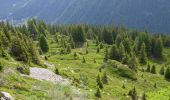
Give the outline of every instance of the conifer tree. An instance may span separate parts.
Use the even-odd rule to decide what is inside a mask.
[[[147,66],[146,72],[151,72],[151,68],[149,63]]]
[[[160,71],[160,75],[164,75],[165,73],[164,67],[165,66],[161,67]]]
[[[147,59],[146,50],[145,43],[143,43],[140,50],[140,55],[139,60],[141,64],[146,64],[147,63]]]
[[[96,83],[97,81],[97,86],[101,89],[103,89],[103,82],[102,84],[99,74],[97,77]]]
[[[109,57],[108,52],[108,48],[106,46],[105,50],[104,55],[105,53],[104,58],[104,62],[107,62],[108,60],[108,55]]]
[[[95,58],[93,59],[94,63],[96,63],[96,59]]]
[[[100,98],[101,98],[101,93],[99,88],[97,88],[97,90],[95,94],[95,97]]]
[[[170,68],[169,66],[166,70],[165,74],[165,78],[168,79],[170,79]]]
[[[111,33],[112,32],[110,32],[105,28],[103,32],[103,38],[104,42],[108,44],[112,44],[113,42],[113,37]]]
[[[100,52],[100,48],[98,46],[97,49],[96,53],[99,53]]]
[[[126,55],[125,53],[125,49],[123,43],[121,43],[119,49],[119,57],[120,61],[123,61],[123,57],[124,59]]]
[[[0,71],[2,71],[3,67],[1,61],[0,64]]]
[[[84,57],[83,58],[82,63],[86,63],[86,61]]]
[[[42,51],[46,53],[47,51],[48,53],[49,49],[48,43],[45,37],[45,36],[42,35],[40,38],[40,42],[39,40],[40,44],[40,47]]]
[[[163,56],[163,47],[162,38],[161,37],[157,39],[152,43],[154,43],[153,46],[153,53],[154,57],[158,58],[162,58]]]
[[[154,74],[156,74],[156,68],[154,64],[151,69],[151,73]]]
[[[103,85],[104,84],[108,84],[108,78],[106,74],[106,72],[105,72],[102,78]]]
[[[66,51],[68,54],[71,53],[71,46],[69,45],[67,45]]]
[[[144,92],[142,95],[142,100],[146,100],[146,94]]]
[[[117,47],[114,43],[111,48],[109,53],[110,57],[110,59],[115,60],[119,60],[119,52]]]
[[[129,64],[129,69],[130,67],[133,71],[137,72],[137,67],[138,63],[135,55],[134,55],[130,58],[129,62],[128,66]]]
[[[123,42],[122,41],[124,48],[125,52],[129,54],[131,51],[131,44],[129,38],[125,38]]]

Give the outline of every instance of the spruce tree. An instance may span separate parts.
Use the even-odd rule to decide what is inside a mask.
[[[68,54],[71,53],[71,46],[69,45],[67,45],[66,51]]]
[[[100,52],[100,48],[98,46],[97,49],[96,53],[99,53]]]
[[[146,72],[150,72],[151,70],[150,64],[148,64],[147,67]]]
[[[154,74],[156,74],[156,68],[154,64],[151,69],[151,73]]]
[[[170,68],[169,66],[166,70],[165,74],[165,78],[168,79],[170,79]]]
[[[129,64],[129,69],[130,67],[133,71],[137,72],[137,67],[138,63],[135,55],[134,55],[130,58],[129,62],[128,66]]]
[[[3,67],[1,61],[0,64],[0,71],[2,71]]]
[[[40,42],[39,40],[41,50],[46,53],[47,51],[48,53],[49,49],[48,43],[45,37],[45,36],[42,35],[40,38]]]
[[[146,94],[144,92],[142,95],[142,100],[146,100]]]
[[[96,80],[97,84],[97,86],[101,89],[103,89],[103,83],[102,83],[99,75],[98,75]]]
[[[124,59],[126,55],[125,50],[123,43],[121,43],[119,49],[119,60],[122,61],[124,60],[122,59]]]
[[[110,59],[115,60],[117,60],[118,62],[119,58],[119,52],[117,47],[114,43],[111,48],[109,53],[110,57]]]
[[[105,72],[102,78],[103,85],[104,84],[108,84],[108,78],[106,74],[106,72]]]
[[[139,60],[141,64],[146,64],[147,63],[147,59],[146,50],[145,43],[143,43],[140,50],[140,55]]]
[[[83,58],[82,63],[86,63],[86,61],[84,57]]]
[[[160,75],[164,75],[165,73],[164,67],[165,66],[161,67],[160,71]]]
[[[162,58],[163,56],[163,47],[162,38],[160,38],[162,37],[158,38],[152,43],[154,43],[153,46],[153,53],[154,57],[158,58]]]
[[[99,88],[97,88],[97,90],[95,94],[95,97],[100,98],[101,98],[101,93]]]
[[[109,57],[108,52],[108,48],[106,46],[104,54],[104,60],[102,61],[107,62],[108,60],[108,55]]]

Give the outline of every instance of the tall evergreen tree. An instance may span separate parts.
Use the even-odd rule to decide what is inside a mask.
[[[106,46],[104,54],[104,62],[107,62],[108,60],[108,55],[109,57],[108,52],[108,48]]]
[[[113,42],[113,37],[111,33],[112,32],[110,32],[105,28],[103,32],[103,36],[104,42],[108,44],[112,44]]]
[[[97,88],[97,90],[95,94],[95,97],[100,98],[101,98],[101,93],[99,88]]]
[[[46,53],[47,51],[48,53],[49,49],[48,43],[44,35],[42,35],[39,42],[41,50]]]
[[[143,43],[140,50],[140,58],[139,56],[140,63],[145,64],[147,63],[147,58],[146,51],[145,47],[146,49],[145,44],[146,43]]]
[[[163,47],[162,38],[161,37],[157,38],[153,43],[155,44],[153,44],[153,48],[151,49],[153,49],[153,53],[154,57],[158,58],[162,58],[163,56]]]
[[[154,64],[151,69],[151,73],[156,74],[156,66]]]
[[[165,78],[168,79],[170,79],[170,68],[169,66],[166,70],[165,74]]]
[[[117,47],[114,43],[111,48],[109,53],[110,57],[109,58],[113,60],[119,60],[119,52]]]
[[[103,85],[104,84],[108,84],[108,78],[106,74],[106,72],[105,72],[102,78]]]
[[[129,62],[128,66],[129,64],[129,69],[130,67],[133,71],[137,72],[137,67],[138,63],[135,55],[134,55],[130,58]]]

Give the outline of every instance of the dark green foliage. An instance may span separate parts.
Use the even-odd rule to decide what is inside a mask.
[[[99,44],[99,48],[102,49],[104,48],[104,46],[102,42]]]
[[[151,68],[149,63],[147,66],[146,72],[151,72]]]
[[[59,75],[59,71],[58,68],[55,68],[55,74]]]
[[[122,61],[125,60],[126,55],[125,50],[123,43],[121,43],[119,49],[119,61]],[[124,61],[124,62],[125,62],[126,61]]]
[[[165,73],[164,67],[165,66],[161,67],[160,71],[160,75],[164,75]]]
[[[94,57],[93,62],[96,63],[96,59]]]
[[[81,26],[76,26],[78,27],[73,28],[72,33],[73,34],[71,34],[75,43],[81,42],[79,43],[84,43],[86,40],[83,30]]]
[[[71,52],[71,46],[69,45],[68,44],[66,50],[67,54],[70,54]]]
[[[146,49],[145,44],[144,42],[141,46],[140,53],[139,57],[140,55],[139,60],[141,64],[146,64],[147,62],[147,56],[145,50],[146,52],[145,47]]]
[[[96,80],[97,84],[97,86],[101,89],[103,89],[103,83],[102,83],[99,75],[98,75]]]
[[[129,38],[125,38],[123,42],[123,44],[125,52],[129,54],[131,51],[131,44]]]
[[[104,60],[102,61],[107,62],[109,58],[108,52],[108,48],[106,46],[104,53]]]
[[[0,71],[2,71],[3,67],[2,63],[0,61]]]
[[[147,97],[145,93],[144,93],[143,92],[141,100],[148,100],[146,99]]]
[[[124,89],[126,88],[124,83],[122,86],[123,90]]]
[[[108,78],[106,74],[106,72],[105,72],[102,78],[103,85],[104,84],[108,84]]]
[[[119,52],[117,46],[114,44],[113,44],[110,50],[109,55],[110,57],[109,58],[113,60],[119,60]]]
[[[39,42],[41,50],[45,53],[49,51],[49,48],[48,43],[44,35],[43,34],[40,38],[40,41]]]
[[[138,63],[135,55],[133,55],[130,59],[128,63],[130,69],[131,69],[136,72],[137,72],[137,67]]]
[[[45,56],[45,60],[48,60],[48,58],[49,57]]]
[[[170,79],[170,68],[169,66],[166,70],[165,74],[165,78],[168,79]]]
[[[98,46],[97,49],[96,53],[99,53],[100,52],[100,48]]]
[[[104,42],[108,44],[112,44],[113,42],[113,37],[111,33],[112,32],[107,31],[109,30],[104,29],[103,34],[103,38]]]
[[[101,98],[101,93],[99,88],[97,88],[97,90],[95,94],[95,97],[100,98]]]
[[[117,47],[118,46],[119,48],[120,43],[123,41],[122,38],[121,34],[118,34],[116,37],[115,43]]]
[[[88,54],[89,53],[87,48],[86,50],[86,54]]]
[[[151,69],[151,72],[152,74],[156,74],[156,66],[154,64]]]
[[[74,53],[74,59],[78,58],[77,57],[77,53],[75,51]]]
[[[83,58],[82,63],[86,63],[86,61],[84,57]]]
[[[25,41],[18,37],[17,37],[13,39],[12,42],[11,49],[11,53],[16,59],[20,61],[25,61],[23,62],[28,63],[30,59],[28,49],[26,44]]]
[[[163,46],[162,39],[160,36],[159,38],[153,39],[152,44],[152,53],[154,57],[158,58],[162,58],[163,56]]]
[[[155,88],[157,88],[157,84],[155,82],[154,87]]]
[[[129,91],[128,95],[131,96],[132,100],[138,100],[137,92],[135,86],[133,89]]]

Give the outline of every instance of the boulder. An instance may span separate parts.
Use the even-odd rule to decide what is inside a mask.
[[[14,100],[14,99],[9,93],[5,92],[0,92],[0,100]]]

